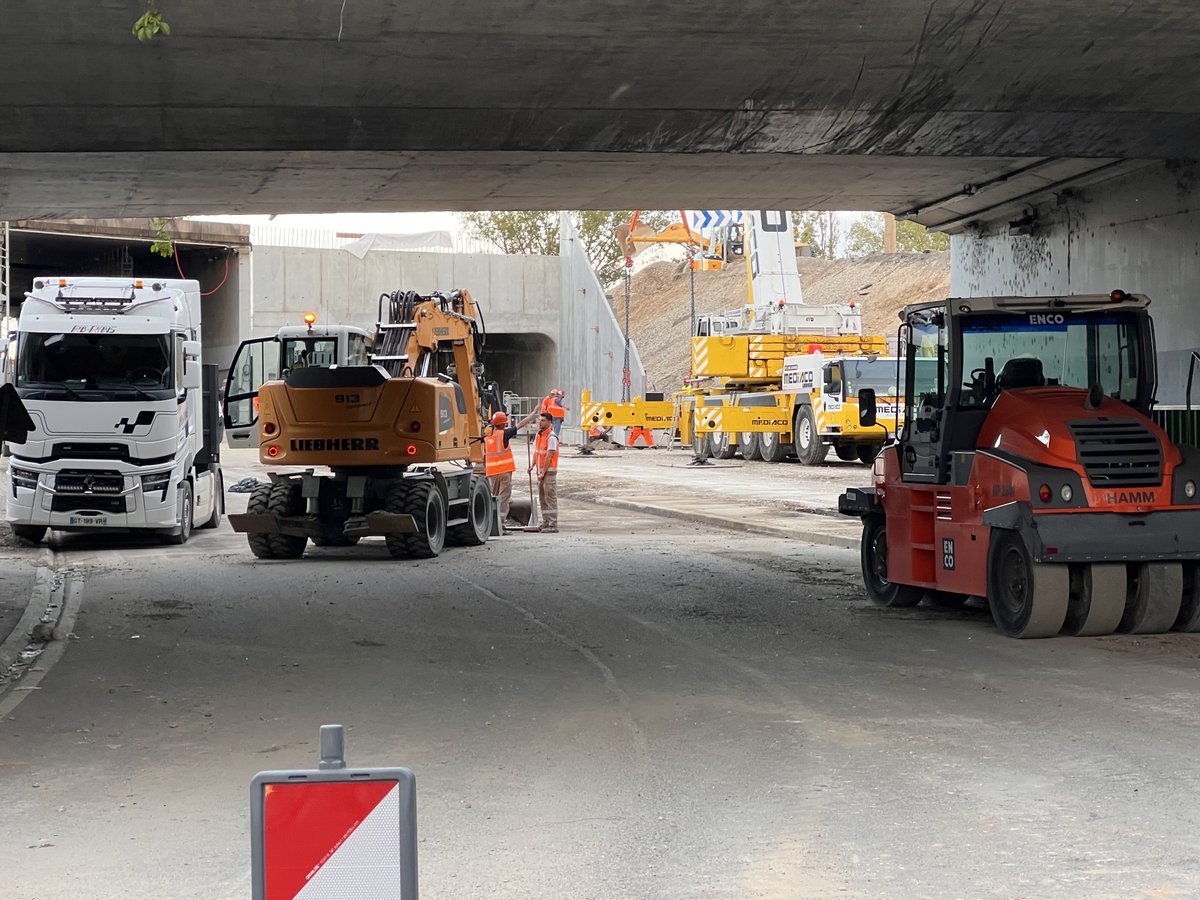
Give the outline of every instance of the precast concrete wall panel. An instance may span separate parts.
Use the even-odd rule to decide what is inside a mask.
[[[1033,235],[1010,235],[1007,221],[988,223],[982,229],[952,236],[951,294],[964,296],[1106,293],[1117,288],[1151,296],[1158,351],[1159,377],[1158,402],[1170,405],[1183,403],[1190,351],[1200,349],[1200,306],[1196,296],[1200,278],[1200,192],[1196,164],[1154,163],[1120,178],[1061,195],[1056,201],[1035,207],[1036,225]]]

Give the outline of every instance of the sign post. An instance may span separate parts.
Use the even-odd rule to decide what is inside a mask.
[[[415,776],[406,768],[349,769],[344,761],[344,733],[341,725],[325,725],[320,729],[320,760],[317,770],[269,771],[258,773],[251,782],[252,900],[321,900],[345,897],[388,897],[400,900],[418,900]]]

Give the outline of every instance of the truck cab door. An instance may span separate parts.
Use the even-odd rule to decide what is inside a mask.
[[[912,321],[906,326],[907,335],[904,424],[900,439],[901,468],[903,480],[938,483],[944,482],[943,440],[946,429],[946,404],[949,387],[944,317],[938,313],[927,323]]]
[[[258,395],[262,384],[280,378],[279,341],[273,336],[241,342],[230,369],[224,392],[224,422],[230,447],[257,445]]]

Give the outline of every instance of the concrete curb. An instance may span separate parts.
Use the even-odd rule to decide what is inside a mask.
[[[621,499],[591,495],[583,492],[559,490],[559,494],[563,497],[636,512],[732,530],[846,549],[859,549],[860,539],[845,536],[805,530],[802,522],[797,522],[797,528],[792,529],[764,523],[735,520],[721,515],[681,510]]]
[[[51,644],[66,640],[66,635],[59,632],[66,608],[66,579],[57,572],[55,553],[52,548],[42,547],[39,551],[40,558],[33,587],[24,611],[13,629],[0,643],[0,700],[17,688],[23,678]],[[40,624],[54,637],[50,640],[36,638],[33,633]]]

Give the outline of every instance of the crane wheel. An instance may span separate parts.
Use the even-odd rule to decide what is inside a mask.
[[[707,459],[713,455],[711,437],[710,433],[693,430],[692,439],[692,444],[693,452],[696,458],[703,460]]]
[[[1182,564],[1175,562],[1132,563],[1128,568],[1128,591],[1123,615],[1117,628],[1119,632],[1140,634],[1161,633],[1171,630],[1179,615],[1183,597],[1183,573]]]
[[[1062,629],[1067,616],[1070,590],[1068,565],[1034,562],[1021,536],[1014,531],[994,530],[989,551],[988,568],[988,602],[995,624],[1007,636],[1017,638],[1035,638],[1056,636]]]
[[[828,445],[824,443],[818,430],[813,410],[810,405],[801,405],[795,413],[793,431],[795,452],[801,463],[805,465],[814,466],[823,463],[828,452]]]
[[[864,584],[871,600],[877,604],[889,607],[915,607],[926,593],[924,588],[890,582],[887,577],[887,541],[885,519],[876,517],[865,519],[861,547],[861,562]]]
[[[761,453],[761,445],[758,433],[750,432],[741,432],[739,435],[739,445],[743,458],[748,461],[760,460],[762,458]]]
[[[857,445],[843,444],[835,444],[834,447],[835,454],[839,460],[850,462],[858,458],[858,449]]]
[[[1127,578],[1124,564],[1072,564],[1070,568],[1070,593],[1067,616],[1061,632],[1068,635],[1089,636],[1111,634],[1119,625],[1126,607]]]
[[[248,501],[247,512],[254,514],[270,513],[280,516],[294,515],[299,501],[298,485],[292,485],[286,481],[257,486]],[[274,533],[252,533],[247,535],[250,548],[256,557],[264,559],[296,559],[303,555],[307,542],[307,537]]]
[[[467,506],[468,522],[447,529],[446,542],[453,545],[466,546],[478,546],[486,543],[490,535],[494,504],[489,482],[484,478],[472,474],[470,479],[469,496]]]
[[[855,448],[857,459],[865,465],[872,466],[880,448],[872,444],[860,444]]]
[[[759,444],[761,457],[764,461],[774,463],[784,461],[792,450],[791,445],[784,443],[781,434],[777,432],[764,432],[759,434]]]
[[[1181,632],[1195,632],[1200,631],[1200,564],[1194,563],[1185,563],[1183,567],[1183,582],[1182,601],[1179,614],[1173,626],[1173,630]]]
[[[725,460],[734,458],[737,452],[737,446],[731,441],[729,432],[715,432],[710,435],[712,457]]]
[[[398,533],[386,535],[385,541],[390,554],[396,558],[434,558],[441,552],[445,544],[447,511],[445,499],[432,481],[397,480],[389,490],[385,504],[386,512],[412,515],[419,529],[414,533]]]

